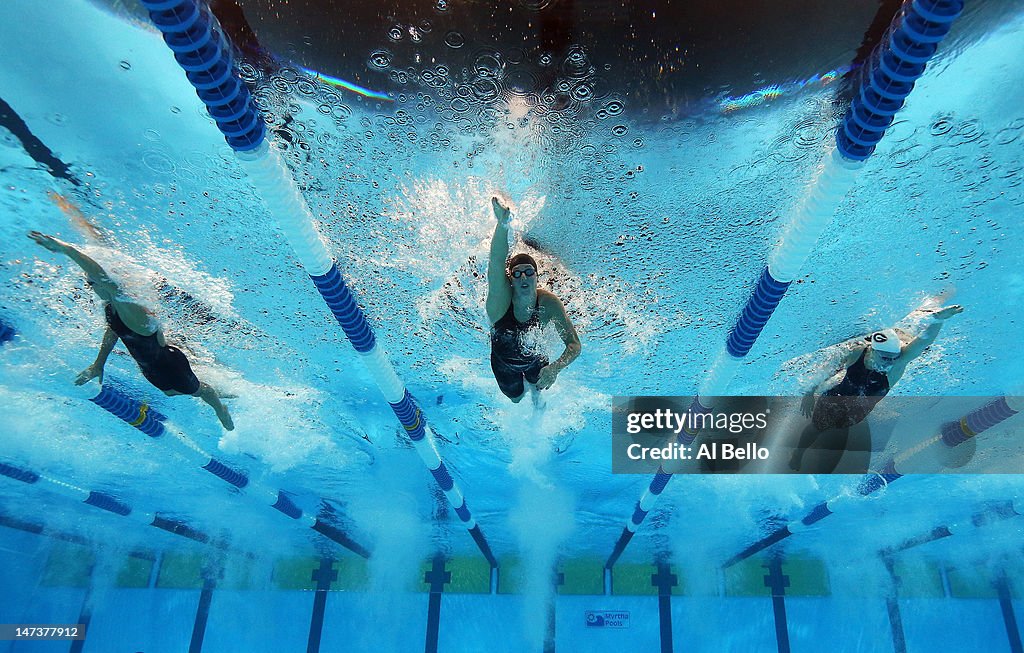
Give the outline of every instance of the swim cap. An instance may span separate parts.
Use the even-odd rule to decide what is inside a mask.
[[[506,270],[506,275],[510,277],[511,270],[519,265],[528,264],[534,267],[535,270],[539,271],[539,268],[535,260],[529,255],[525,253],[520,253],[513,256],[508,260]]]
[[[890,328],[870,334],[867,339],[871,347],[880,352],[894,354],[899,354],[901,351],[901,342],[898,335],[895,330]]]

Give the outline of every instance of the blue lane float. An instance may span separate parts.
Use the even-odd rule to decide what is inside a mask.
[[[207,460],[199,460],[200,467],[237,488],[244,488],[249,482],[246,474],[227,465],[206,453],[180,433],[170,432],[168,427],[164,422],[166,418],[146,403],[132,398],[109,382],[102,385],[99,393],[89,400],[151,438],[160,438],[170,433],[177,439],[182,441],[194,452]]]
[[[221,32],[216,20],[205,5],[189,0],[139,0],[149,12],[152,23],[160,30],[167,45],[173,52],[177,62],[186,73],[186,77],[223,134],[229,146],[236,151],[243,151],[257,147],[265,137],[265,123],[253,104],[249,91],[235,74],[231,46]]]
[[[378,344],[370,326],[317,232],[309,209],[283,159],[267,145],[263,120],[234,70],[231,45],[210,12],[194,0],[141,0],[179,64],[203,101],[270,211],[275,217],[306,271],[365,364],[432,476],[451,478],[428,434],[425,418]],[[492,567],[497,563],[457,484],[453,482],[442,491]]]
[[[999,398],[964,416],[960,420],[947,423],[942,427],[942,438],[944,443],[951,448],[961,444],[1017,414],[1018,410],[1011,407],[1008,402],[1008,398],[1004,396]]]
[[[802,199],[748,299],[693,401],[693,408],[713,409],[713,397],[727,396],[728,386],[792,283],[797,277],[839,204],[853,185],[856,174],[870,156],[938,48],[939,44],[963,9],[963,0],[905,0],[902,8],[861,71],[855,99],[836,131],[835,144],[815,173],[808,192]],[[664,489],[666,470],[660,470],[637,503],[606,563],[608,570],[614,564]],[[698,435],[683,431],[679,442],[689,446]]]
[[[250,486],[250,480],[245,473],[234,469],[206,453],[187,437],[165,425],[166,417],[146,403],[137,400],[122,392],[108,374],[107,381],[90,401],[154,439],[169,435],[183,444],[196,463],[209,472],[240,490]],[[292,519],[300,522],[365,559],[370,556],[369,551],[353,539],[341,529],[313,516],[306,515],[283,491],[260,487],[249,487],[250,491],[261,494],[273,508]],[[87,504],[124,516],[131,514],[131,508],[110,495],[91,491],[83,500]],[[152,525],[185,537],[203,542],[209,541],[205,535],[183,523],[155,516]],[[0,463],[0,475],[31,484],[38,482],[41,475],[4,463]],[[16,330],[0,321],[0,329],[5,329],[12,337]]]
[[[184,449],[190,453],[193,461],[203,469],[239,490],[248,489],[263,497],[269,505],[290,518],[302,523],[362,557],[369,557],[369,552],[341,530],[303,512],[283,491],[260,487],[252,487],[248,475],[211,456],[185,436],[164,423],[166,418],[143,402],[133,399],[112,385],[106,384],[92,401],[114,415],[151,437],[158,438],[168,435],[185,445]]]
[[[964,0],[915,0],[904,4],[903,9],[861,70],[858,81],[859,91],[854,97],[836,137],[837,148],[844,157],[850,160],[865,160],[871,155],[914,87],[915,82],[924,74],[928,61],[935,55],[939,43],[948,33],[953,23],[964,9]]]
[[[788,523],[755,542],[728,560],[724,566],[729,567],[799,532],[803,531],[833,514],[846,503],[858,497],[866,497],[886,488],[904,476],[900,469],[915,457],[924,453],[928,448],[940,445],[940,452],[954,452],[968,444],[973,444],[973,438],[1005,421],[1019,412],[1024,406],[1020,397],[1003,396],[965,415],[961,419],[950,422],[942,426],[939,433],[922,444],[887,460],[879,471],[863,475],[855,490],[855,497],[843,496],[819,503],[801,518]],[[962,438],[950,438],[945,434],[954,428],[970,428],[972,435]],[[1013,504],[1013,514],[1024,513],[1024,504]]]
[[[29,485],[44,485],[52,492],[79,500],[86,504],[116,515],[130,518],[137,522],[152,526],[180,536],[204,543],[210,543],[210,538],[205,533],[183,522],[162,517],[158,515],[135,511],[130,505],[107,493],[86,490],[64,481],[52,478],[44,474],[6,463],[0,463],[0,475]]]
[[[950,537],[959,533],[979,528],[1020,516],[1024,513],[1024,503],[1020,499],[1003,501],[988,507],[980,512],[973,514],[968,522],[946,524],[934,527],[926,533],[905,540],[899,544],[885,549],[880,553],[884,556],[905,551],[931,542]]]

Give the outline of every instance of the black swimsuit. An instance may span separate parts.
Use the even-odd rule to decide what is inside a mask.
[[[887,374],[876,370],[869,370],[863,363],[868,350],[865,349],[855,363],[849,367],[840,383],[824,393],[816,402],[812,419],[815,427],[819,430],[848,427],[863,421],[874,407],[888,392],[890,388]]]
[[[540,370],[548,364],[548,360],[544,355],[531,350],[525,338],[528,332],[539,330],[540,322],[538,309],[539,297],[527,322],[521,322],[516,319],[512,302],[504,315],[491,328],[491,364],[494,375],[503,394],[514,399],[521,397],[525,391],[524,380],[535,384],[539,377]]]
[[[138,364],[142,373],[154,386],[163,391],[173,390],[183,394],[196,394],[201,384],[193,372],[185,355],[175,347],[168,345],[160,345],[156,333],[147,336],[135,332],[126,325],[109,303],[104,310],[107,324],[118,336],[132,357]]]

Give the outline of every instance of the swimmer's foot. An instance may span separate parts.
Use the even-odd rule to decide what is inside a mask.
[[[227,408],[220,400],[220,395],[212,387],[205,383],[200,383],[200,388],[195,394],[214,409],[219,420],[225,429],[229,431],[234,429],[233,421]]]
[[[568,449],[574,442],[575,438],[575,434],[571,433],[561,438],[556,438],[554,448],[555,454],[561,454],[568,450]]]
[[[225,430],[230,431],[234,429],[234,423],[226,407],[222,404],[220,404],[219,408],[215,406],[214,408],[218,418]]]
[[[802,464],[802,460],[805,450],[803,449],[795,449],[790,459],[789,463],[789,467],[792,471],[797,472],[801,471]]]

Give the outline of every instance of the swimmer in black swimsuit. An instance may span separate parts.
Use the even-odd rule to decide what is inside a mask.
[[[902,376],[908,364],[922,354],[938,335],[945,320],[964,309],[957,304],[930,312],[932,322],[922,334],[912,339],[904,333],[909,341],[905,344],[900,332],[892,328],[870,334],[864,340],[851,348],[842,361],[842,378],[835,384],[836,373],[832,369],[824,381],[815,384],[805,396],[800,411],[812,421],[804,431],[790,461],[790,468],[800,470],[804,454],[824,431],[846,429],[863,421]]]
[[[487,313],[491,326],[491,368],[502,392],[516,404],[527,394],[524,383],[529,383],[535,401],[539,400],[539,391],[551,387],[560,372],[580,354],[581,344],[574,327],[558,297],[546,290],[537,288],[539,269],[533,257],[521,253],[509,259],[508,234],[511,211],[499,198],[493,197],[492,206],[497,222],[491,243],[488,271]],[[540,329],[549,323],[554,325],[565,345],[565,350],[553,364],[536,348]]]
[[[72,245],[38,232],[30,232],[29,237],[47,250],[66,255],[86,273],[88,286],[106,303],[104,310],[107,327],[95,362],[79,374],[74,383],[81,385],[96,377],[102,385],[105,362],[119,339],[123,342],[129,353],[138,364],[145,378],[168,396],[187,394],[200,398],[213,408],[225,429],[232,430],[234,426],[230,414],[215,390],[198,379],[192,370],[187,358],[179,349],[166,343],[162,332],[147,309],[125,297],[119,287],[98,263]]]

